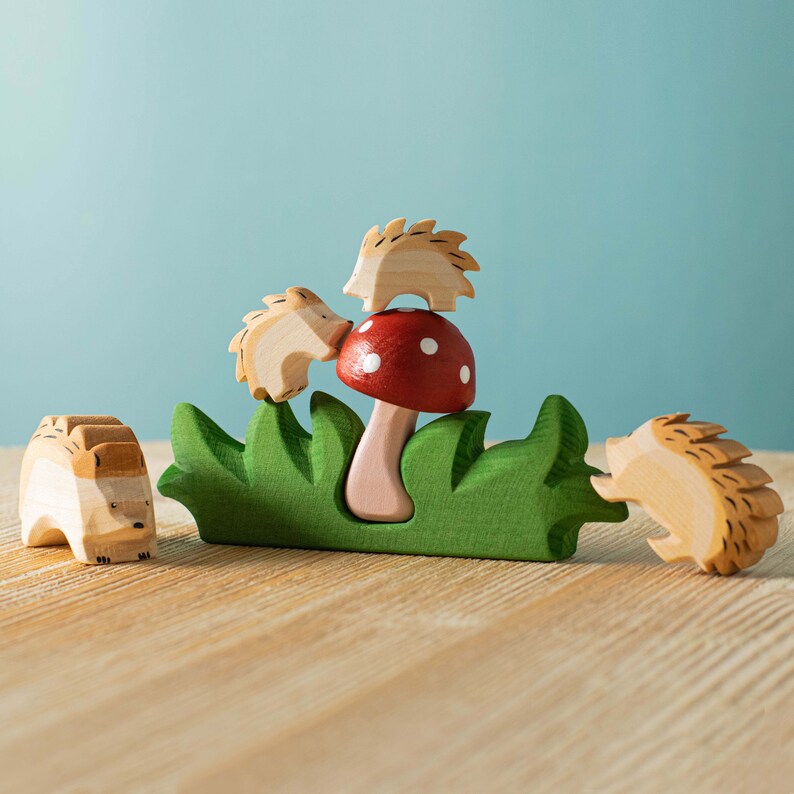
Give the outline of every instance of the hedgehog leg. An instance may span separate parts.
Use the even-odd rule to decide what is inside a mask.
[[[69,545],[73,555],[77,561],[86,564],[101,564],[105,561],[98,555],[94,556],[93,549],[90,544],[86,542],[82,535],[75,534],[68,538]]]
[[[624,501],[629,498],[621,492],[615,480],[611,474],[600,474],[591,476],[590,480],[593,487],[596,492],[601,498],[609,502]]]
[[[669,563],[674,563],[688,561],[691,557],[684,543],[672,535],[664,537],[647,539],[648,543],[654,551],[660,558]]]
[[[31,522],[26,517],[22,523],[21,539],[23,544],[31,547],[57,545],[62,545],[67,543],[67,539],[55,520],[49,516],[42,516]]]

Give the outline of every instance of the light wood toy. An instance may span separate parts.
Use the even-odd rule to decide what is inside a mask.
[[[463,233],[445,230],[434,232],[435,220],[421,220],[405,231],[405,217],[388,222],[382,234],[376,224],[365,235],[353,273],[343,290],[344,294],[363,299],[365,312],[383,311],[396,296],[412,293],[426,300],[431,311],[456,311],[456,300],[459,295],[474,298],[474,290],[464,271],[479,271],[479,265],[469,253],[460,250],[459,245],[468,238]]]
[[[283,294],[268,295],[261,300],[269,308],[244,315],[246,327],[236,334],[229,345],[229,351],[237,354],[236,375],[238,382],[247,382],[252,396],[259,401],[268,397],[278,402],[290,399],[304,391],[308,384],[308,370],[311,360],[330,361],[337,357],[342,343],[354,324],[337,315],[314,293],[304,287],[291,287]]]
[[[403,448],[414,431],[419,412],[448,414],[464,410],[472,404],[475,394],[475,366],[473,353],[467,341],[453,324],[434,312],[414,309],[396,309],[374,314],[348,336],[337,362],[337,373],[342,382],[357,391],[376,398],[370,421],[356,449],[346,480],[345,495],[347,506],[354,515],[365,520],[399,522],[408,520],[414,512],[413,503],[403,484],[400,471]]]
[[[45,416],[28,445],[22,463],[19,506],[22,525],[22,543],[27,546],[48,546],[68,543],[76,559],[86,564],[104,564],[148,559],[156,555],[156,531],[151,489],[143,453],[132,430],[112,416],[66,416]]]
[[[765,486],[773,480],[761,467],[741,462],[752,453],[737,441],[717,438],[727,430],[718,424],[688,421],[689,414],[673,414],[653,418],[625,437],[609,439],[607,443],[607,460],[612,474],[593,476],[592,483],[598,493],[608,501],[629,501],[639,504],[670,533],[666,537],[648,539],[652,548],[666,563],[693,561],[704,571],[728,575],[757,563],[777,540],[778,516],[784,509],[779,494]]]

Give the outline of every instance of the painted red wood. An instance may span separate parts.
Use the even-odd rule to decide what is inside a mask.
[[[456,326],[438,314],[427,310],[400,308],[374,314],[350,333],[341,350],[337,363],[337,374],[346,385],[373,398],[416,411],[434,413],[451,413],[465,410],[474,402],[476,381],[474,356],[470,346]]]

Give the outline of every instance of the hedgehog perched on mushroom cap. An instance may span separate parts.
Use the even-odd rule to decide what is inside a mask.
[[[385,310],[395,297],[402,294],[414,294],[426,300],[432,311],[455,311],[458,295],[474,298],[474,289],[463,272],[480,270],[479,265],[469,253],[460,250],[459,245],[468,238],[462,233],[448,230],[434,231],[435,220],[420,220],[405,231],[405,217],[390,221],[381,234],[378,225],[372,227],[365,235],[353,273],[343,290],[344,294],[363,299],[365,312]]]

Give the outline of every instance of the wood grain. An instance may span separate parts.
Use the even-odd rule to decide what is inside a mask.
[[[415,431],[418,412],[376,399],[368,425],[356,447],[346,478],[344,495],[347,507],[354,516],[369,521],[380,521],[396,523],[409,520],[414,513],[414,504],[404,486],[401,475],[401,458],[406,442]]]
[[[456,310],[457,296],[474,297],[474,287],[465,275],[466,271],[479,271],[480,267],[471,254],[458,248],[467,239],[465,234],[451,230],[435,230],[435,220],[429,219],[418,221],[405,230],[405,218],[398,218],[388,222],[381,233],[377,224],[365,234],[353,272],[343,289],[344,294],[362,299],[364,312],[379,312],[385,310],[391,301],[398,296],[412,294],[425,299],[432,311],[452,312]]]
[[[639,511],[625,524],[586,525],[575,558],[561,563],[534,563],[216,546],[201,543],[184,507],[156,496],[161,557],[144,563],[85,568],[63,548],[28,549],[20,546],[16,499],[21,450],[0,450],[0,703],[4,720],[0,743],[4,790],[13,791],[567,791],[790,792],[794,778],[794,559],[791,510],[782,515],[780,541],[755,568],[725,580],[659,561],[644,539],[659,530]],[[794,454],[758,454],[757,462],[771,473],[785,504],[794,504]],[[153,478],[171,461],[167,443],[143,445]],[[600,449],[590,462],[604,467]]]
[[[610,474],[593,476],[592,485],[605,500],[616,502],[628,501],[639,505],[660,525],[669,531],[668,536],[650,538],[649,543],[660,558],[670,563],[693,562],[704,571],[729,575],[756,564],[778,539],[778,516],[785,509],[777,492],[767,486],[773,480],[763,468],[747,461],[753,455],[749,449],[735,440],[719,437],[727,431],[723,426],[709,422],[688,421],[689,414],[678,413],[650,419],[625,437],[607,439],[606,452]]]
[[[236,354],[236,377],[239,382],[247,382],[252,398],[262,400],[270,396],[276,403],[293,398],[308,387],[308,372],[310,363],[314,360],[325,362],[333,360],[339,355],[339,348],[354,324],[334,313],[316,294],[304,287],[289,287],[284,294],[267,295],[262,300],[267,309],[250,312],[243,317],[245,327],[232,338],[228,350]]]

